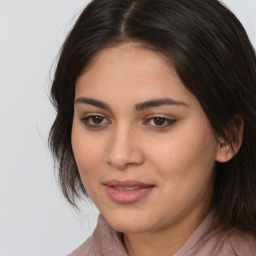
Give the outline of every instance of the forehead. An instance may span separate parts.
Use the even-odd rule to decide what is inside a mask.
[[[119,62],[123,62],[131,60],[139,56],[144,58],[140,59],[143,60],[145,58],[149,59],[151,56],[151,61],[155,60],[163,62],[167,65],[168,65],[172,68],[173,66],[172,61],[170,56],[150,45],[142,42],[130,42],[126,43],[122,43],[118,45],[106,47],[99,51],[90,61],[87,68],[82,72],[82,74],[88,70],[93,66],[96,64],[98,65],[105,61],[106,60],[108,61],[112,59],[113,60],[118,60]]]
[[[122,45],[104,49],[97,54],[92,60],[90,64],[83,72],[77,80],[76,87],[76,96],[85,96],[81,94],[94,94],[89,96],[97,97],[101,99],[108,99],[112,95],[112,99],[116,97],[124,99],[123,103],[127,100],[135,100],[138,102],[149,100],[153,97],[161,98],[168,97],[176,98],[178,101],[182,96],[182,100],[192,100],[194,98],[185,87],[182,83],[170,61],[161,53],[148,49],[137,43],[128,43]]]

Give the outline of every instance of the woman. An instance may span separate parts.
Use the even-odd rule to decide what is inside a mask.
[[[186,256],[191,255],[231,255],[248,256],[256,255],[256,60],[253,48],[241,24],[231,12],[216,0],[94,0],[83,11],[63,45],[52,86],[52,99],[57,111],[56,119],[52,127],[49,140],[52,151],[59,164],[59,179],[64,195],[72,205],[76,207],[76,199],[86,195],[90,197],[101,213],[94,234],[70,255],[74,256],[87,255],[162,255]]]

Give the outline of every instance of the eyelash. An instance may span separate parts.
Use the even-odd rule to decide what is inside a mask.
[[[100,118],[106,120],[107,120],[107,118],[103,116],[99,115],[89,115],[91,116],[87,116],[81,119],[82,122],[88,127],[94,128],[98,129],[96,128],[100,128],[102,127],[102,123],[98,124],[92,123],[92,118]],[[110,121],[107,123],[111,123]],[[104,123],[103,125],[105,125]]]
[[[142,123],[146,125],[149,123],[149,122],[158,120],[159,122],[164,121],[164,124],[162,125],[149,125],[156,129],[162,129],[167,128],[172,125],[177,121],[176,119],[172,119],[160,116],[154,116],[147,119],[147,120]],[[104,128],[105,126],[106,125],[111,123],[111,121],[107,121],[106,123],[101,123],[97,124],[93,123],[92,119],[95,118],[99,118],[102,120],[109,120],[105,117],[100,115],[91,115],[83,118],[81,120],[87,127],[95,129]]]
[[[159,122],[164,121],[164,124],[162,125],[150,125],[153,127],[157,129],[161,129],[162,127],[162,129],[167,128],[172,125],[177,121],[176,119],[172,119],[160,116],[153,116],[155,117],[151,117],[146,120],[143,124],[147,124],[152,121],[157,121],[157,118]]]

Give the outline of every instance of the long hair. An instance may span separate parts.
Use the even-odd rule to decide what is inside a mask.
[[[216,163],[216,174],[212,204],[216,210],[216,217],[219,224],[226,228],[237,227],[241,230],[250,231],[256,236],[256,59],[254,50],[243,27],[233,13],[228,10],[225,6],[216,0],[92,0],[81,14],[62,47],[51,90],[52,102],[56,108],[57,114],[49,135],[49,144],[58,165],[58,170],[60,185],[65,196],[72,205],[76,207],[76,199],[87,193],[82,184],[74,158],[71,145],[71,134],[74,106],[74,95],[76,80],[83,70],[87,67],[94,56],[105,48],[129,42],[139,42],[151,50],[163,53],[172,63],[185,87],[196,97],[208,118],[215,133],[222,136],[232,146],[232,142],[225,132],[229,122],[236,114],[244,120],[244,133],[242,145],[238,153],[228,163]]]

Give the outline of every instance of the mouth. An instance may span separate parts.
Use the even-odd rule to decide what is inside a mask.
[[[155,185],[151,184],[148,184],[133,180],[127,180],[123,181],[115,180],[110,180],[105,183],[104,182],[106,194],[108,195],[111,200],[117,203],[124,204],[129,204],[135,202],[144,197],[154,189]]]
[[[121,191],[131,191],[139,189],[142,189],[139,187],[113,187],[113,188],[118,190]]]

